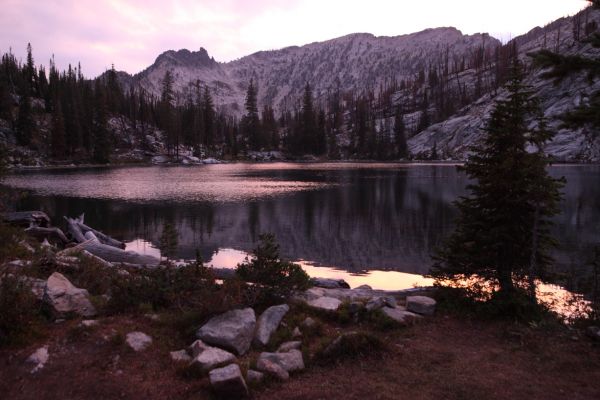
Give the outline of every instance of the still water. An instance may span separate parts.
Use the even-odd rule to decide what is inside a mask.
[[[21,172],[9,176],[5,183],[12,188],[23,189],[26,194],[17,204],[18,209],[42,209],[60,226],[63,215],[75,216],[84,213],[88,224],[128,243],[130,249],[159,256],[156,246],[165,223],[173,223],[179,234],[178,259],[192,259],[199,250],[204,260],[216,267],[234,267],[254,247],[260,233],[269,232],[276,234],[284,258],[301,262],[311,275],[344,278],[353,286],[366,283],[380,289],[396,289],[429,283],[420,276],[428,272],[432,252],[452,230],[456,211],[451,203],[459,196],[465,194],[466,177],[452,165],[339,163],[307,164],[276,163],[272,164],[232,164],[197,166],[100,168]],[[564,166],[551,167],[552,175],[567,177],[561,214],[556,220],[555,233],[561,244],[555,255],[559,271],[580,273],[591,256],[593,247],[600,241],[600,166]]]

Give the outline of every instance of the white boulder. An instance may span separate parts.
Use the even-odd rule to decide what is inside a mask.
[[[73,313],[86,317],[90,317],[96,315],[96,310],[90,301],[88,292],[84,289],[76,288],[68,279],[58,272],[54,272],[48,279],[44,289],[43,300],[52,307],[57,314],[62,316],[66,314]]]
[[[256,317],[253,308],[247,308],[239,310],[233,310],[217,316],[211,319],[197,331],[196,336],[206,343],[236,352],[239,356],[245,354],[249,349],[254,336],[256,324]]]

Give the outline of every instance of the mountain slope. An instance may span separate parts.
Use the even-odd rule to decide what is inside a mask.
[[[301,97],[305,85],[308,81],[312,86],[317,99],[323,98],[325,94],[338,88],[343,92],[351,90],[357,92],[377,88],[386,81],[411,79],[428,65],[434,62],[440,62],[447,52],[455,57],[462,58],[467,57],[481,47],[492,50],[500,42],[486,34],[464,35],[454,28],[436,28],[412,34],[393,37],[378,37],[364,33],[354,34],[323,42],[309,44],[301,47],[288,47],[280,50],[259,52],[228,63],[215,63],[202,48],[197,53],[186,50],[164,52],[159,56],[153,65],[131,78],[133,83],[156,95],[160,94],[160,85],[166,71],[170,70],[174,74],[176,90],[183,96],[191,89],[196,81],[211,88],[217,105],[225,107],[238,115],[242,114],[246,87],[252,78],[259,85],[259,105],[272,105],[276,110],[293,109]]]
[[[541,102],[541,108],[550,125],[558,134],[546,147],[545,151],[562,161],[585,161],[600,162],[600,136],[595,128],[585,127],[577,129],[562,129],[559,117],[585,101],[590,94],[600,89],[600,80],[590,81],[586,73],[573,74],[558,84],[551,80],[543,79],[540,70],[530,69],[524,84],[530,85]],[[495,97],[487,94],[448,119],[433,125],[409,139],[409,148],[412,154],[426,154],[435,145],[445,158],[464,159],[468,154],[468,147],[476,143],[486,122],[494,107]],[[526,54],[546,48],[565,54],[578,54],[597,57],[598,51],[589,44],[577,42],[574,37],[574,24],[586,20],[590,26],[600,25],[600,12],[587,9],[577,16],[558,20],[544,28],[537,28],[522,36],[515,39],[519,47],[520,58],[527,63],[531,61]],[[497,96],[503,96],[506,92],[500,91]]]

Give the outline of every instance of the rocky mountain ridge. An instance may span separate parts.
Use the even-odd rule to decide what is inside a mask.
[[[371,90],[376,93],[389,82],[414,81],[420,72],[430,67],[452,64],[451,69],[480,53],[491,55],[500,48],[501,42],[487,34],[464,35],[456,28],[431,29],[396,37],[379,37],[366,33],[357,33],[326,41],[268,51],[261,51],[227,63],[216,62],[203,47],[199,51],[171,50],[159,55],[153,65],[133,76],[119,76],[122,83],[139,87],[156,96],[160,95],[161,84],[167,69],[174,75],[174,87],[181,102],[192,94],[195,86],[206,86],[210,88],[217,107],[239,117],[244,113],[245,92],[250,79],[258,83],[258,106],[271,105],[277,111],[298,109],[305,83],[311,83],[317,102],[324,103],[333,91],[361,93]],[[433,84],[427,77],[422,88],[407,87],[399,89],[392,95],[394,106],[402,105],[409,136],[410,155],[421,158],[430,156],[434,146],[442,159],[464,159],[468,154],[468,149],[481,135],[481,130],[494,105],[494,99],[504,93],[493,86],[496,63],[485,61],[475,68],[470,65],[445,75],[444,85],[458,97],[462,91],[470,94],[468,104],[449,117],[421,130],[419,124],[424,112],[436,113],[435,104],[421,109],[419,97],[434,92]],[[558,84],[541,78],[540,72],[530,68],[525,82],[534,88],[541,101],[544,113],[558,134],[546,150],[561,161],[600,161],[600,144],[597,133],[590,127],[574,130],[562,129],[557,117],[586,100],[588,95],[600,87],[600,81],[590,82],[584,74],[576,75]],[[557,20],[544,27],[537,27],[515,39],[521,59],[529,63],[528,53],[543,49],[550,49],[561,53],[595,55],[596,49],[575,40],[574,24],[599,24],[600,12],[588,9],[575,16]],[[375,126],[380,133],[392,135],[393,117],[388,110],[380,110]]]

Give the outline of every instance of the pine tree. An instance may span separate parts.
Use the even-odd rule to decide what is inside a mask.
[[[474,277],[497,284],[501,294],[509,294],[514,292],[516,282],[518,286],[528,285],[529,293],[533,297],[535,280],[543,277],[552,260],[548,252],[556,244],[549,231],[552,217],[557,214],[562,182],[549,176],[546,170],[549,161],[543,152],[543,145],[552,138],[552,133],[547,131],[539,110],[539,106],[530,89],[522,84],[523,74],[519,63],[516,59],[513,63],[512,76],[507,88],[508,94],[506,99],[498,101],[485,129],[485,134],[480,144],[472,148],[473,155],[468,159],[463,168],[472,183],[467,186],[470,195],[459,199],[456,203],[459,213],[456,229],[437,253],[432,275],[440,281],[450,280],[455,282]],[[537,128],[528,129],[528,117],[538,118]],[[533,146],[538,151],[528,153],[527,146]]]
[[[51,153],[54,158],[60,158],[64,157],[65,153],[65,127],[61,104],[58,99],[54,101],[55,106],[52,115],[51,143]]]
[[[103,164],[108,163],[111,149],[111,143],[108,128],[108,113],[106,95],[104,87],[100,83],[99,81],[96,81],[95,94],[95,99],[93,121],[93,158],[95,162]]]
[[[204,139],[204,144],[209,147],[214,146],[215,126],[215,114],[214,104],[208,86],[205,86],[202,98],[202,113],[203,117]]]
[[[26,64],[24,69],[24,73],[27,87],[26,88],[28,96],[35,96],[37,93],[37,79],[35,66],[33,57],[32,52],[32,48],[30,43],[28,43],[27,48],[27,55]]]
[[[260,124],[258,107],[257,102],[258,90],[255,85],[253,80],[251,78],[247,91],[245,103],[246,113],[243,118],[242,123],[245,137],[249,144],[251,150],[260,150],[262,144],[260,139]]]
[[[163,228],[160,238],[159,248],[161,251],[162,255],[169,259],[175,256],[177,251],[178,241],[178,233],[174,225],[170,223],[166,223]]]
[[[21,96],[19,102],[19,110],[17,124],[17,144],[24,146],[29,146],[34,135],[35,125],[33,117],[33,112],[31,108],[31,100],[28,94],[24,94],[26,95]]]
[[[315,113],[313,103],[313,96],[312,89],[309,83],[307,82],[304,89],[300,121],[301,125],[300,132],[300,141],[305,151],[315,154],[318,152],[318,145]]]
[[[165,133],[165,140],[169,154],[173,154],[172,153],[177,141],[175,129],[175,121],[173,109],[174,94],[173,89],[173,77],[170,71],[167,69],[162,81],[160,105],[158,106],[159,110],[159,125]]]
[[[406,130],[403,117],[402,111],[400,107],[397,107],[395,114],[394,123],[394,137],[397,149],[397,155],[399,158],[406,159],[408,156],[408,149],[406,137]]]

